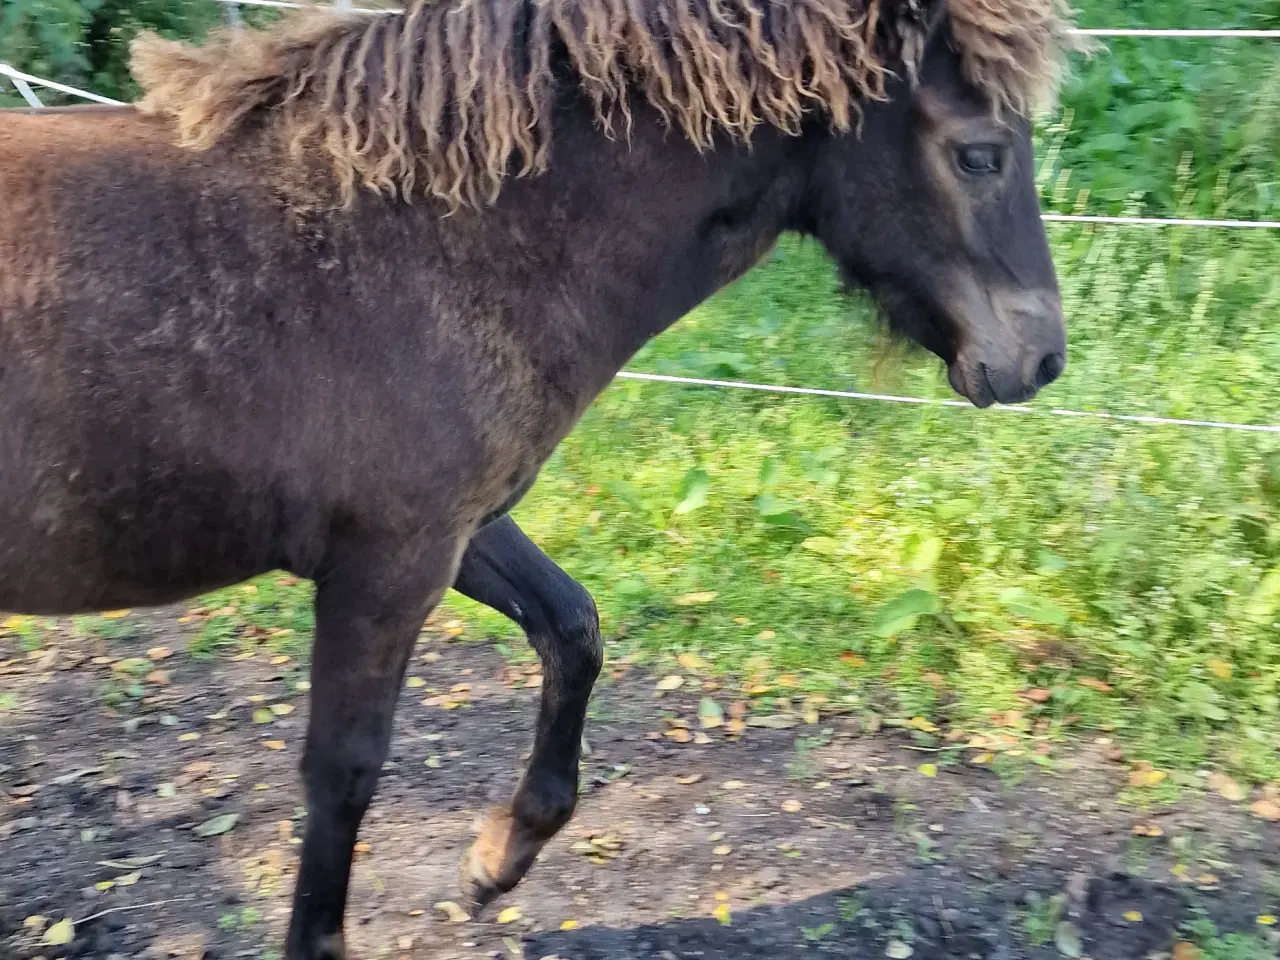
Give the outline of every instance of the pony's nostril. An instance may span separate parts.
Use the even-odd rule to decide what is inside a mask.
[[[1042,360],[1038,368],[1036,381],[1038,387],[1042,387],[1056,380],[1062,373],[1065,368],[1066,359],[1063,353],[1054,352],[1046,355]]]

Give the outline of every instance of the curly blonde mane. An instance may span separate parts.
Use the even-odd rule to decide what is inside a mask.
[[[414,0],[403,13],[372,16],[305,11],[260,31],[218,31],[199,47],[144,34],[133,43],[132,69],[144,91],[141,110],[175,119],[183,145],[206,150],[255,115],[274,125],[295,153],[317,144],[332,160],[343,195],[349,202],[360,185],[408,197],[420,190],[455,207],[493,202],[507,176],[542,172],[549,161],[554,50],[559,43],[606,132],[630,129],[632,95],[637,92],[701,149],[709,148],[718,130],[745,141],[762,122],[795,133],[806,113],[821,109],[839,131],[856,124],[862,101],[883,99],[887,77],[900,66],[914,74],[928,31],[921,0]],[[988,93],[995,107],[1028,114],[1054,90],[1069,41],[1062,0],[942,0],[969,79]]]

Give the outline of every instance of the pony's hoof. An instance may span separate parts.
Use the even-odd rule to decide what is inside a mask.
[[[532,865],[542,845],[528,838],[527,833],[519,828],[509,810],[502,808],[493,808],[481,824],[477,838],[462,860],[460,874],[461,893],[473,917],[477,917],[484,908],[517,885]]]
[[[463,907],[473,920],[481,919],[486,908],[506,892],[480,867],[475,863],[472,853],[468,852],[461,862],[459,881],[460,891]]]

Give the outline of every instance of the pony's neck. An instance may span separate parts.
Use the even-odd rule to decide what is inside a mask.
[[[790,137],[773,128],[758,130],[750,148],[725,142],[700,155],[682,135],[668,129],[650,110],[639,110],[629,142],[605,138],[582,111],[557,118],[558,140],[549,172],[521,189],[512,183],[498,206],[512,212],[529,202],[540,211],[529,219],[562,246],[548,272],[559,275],[563,295],[598,367],[591,378],[593,388],[601,389],[642,346],[764,258],[783,231],[797,227],[797,213],[807,183],[806,138]]]

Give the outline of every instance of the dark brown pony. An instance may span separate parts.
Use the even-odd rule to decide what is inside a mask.
[[[1063,370],[1065,342],[1056,280],[1037,205],[1028,113],[1054,83],[1067,31],[1052,0],[421,0],[400,16],[299,15],[264,32],[220,35],[201,48],[142,38],[133,63],[147,95],[138,107],[0,116],[0,609],[51,615],[166,603],[281,567],[317,582],[312,704],[304,764],[308,817],[287,948],[291,960],[342,957],[344,908],[354,840],[377,781],[408,656],[426,615],[451,584],[520,621],[546,663],[534,754],[511,806],[492,813],[463,867],[467,895],[480,904],[515,885],[573,811],[584,708],[602,659],[593,601],[504,517],[581,414],[638,347],[755,263],[784,230],[816,236],[852,281],[877,296],[892,326],[945,359],[955,388],[978,405],[1026,400]]]

